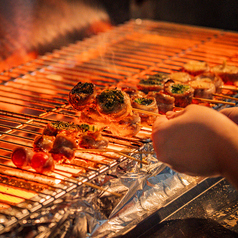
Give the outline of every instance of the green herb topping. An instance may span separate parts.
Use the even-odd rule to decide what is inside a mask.
[[[173,84],[172,87],[172,91],[171,89],[172,93],[177,94],[181,94],[188,90],[190,87],[189,85],[177,84]]]
[[[145,105],[146,106],[150,105],[153,101],[152,99],[144,98],[138,98],[134,100],[135,102],[141,105]]]
[[[72,94],[82,94],[80,93],[87,94],[93,94],[94,90],[94,85],[91,83],[85,83],[79,82],[72,90]]]
[[[109,111],[112,111],[116,106],[121,104],[124,103],[124,97],[123,93],[119,90],[112,90],[106,89],[108,90],[104,90],[101,94],[98,95],[99,104],[100,102],[103,106],[103,108]]]
[[[159,80],[155,78],[147,78],[149,79],[144,79],[140,80],[139,84],[150,85],[162,85],[162,81]]]
[[[62,130],[72,131],[81,132],[83,133],[89,131],[97,131],[97,130],[94,125],[84,124],[76,124],[67,122],[63,122],[60,121],[56,122],[52,122],[51,125],[53,127],[57,130],[61,131]]]

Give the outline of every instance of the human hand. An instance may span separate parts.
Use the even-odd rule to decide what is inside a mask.
[[[179,172],[186,173],[191,175],[208,176],[219,176],[217,175],[229,176],[227,171],[231,169],[228,164],[238,164],[237,160],[238,150],[238,129],[237,125],[224,115],[208,107],[195,105],[189,105],[182,111],[176,113],[170,112],[163,116],[158,117],[153,126],[152,135],[152,139],[155,151],[159,160],[167,164],[175,170]]]
[[[238,107],[232,107],[228,108],[225,108],[219,111],[225,115],[234,122],[238,125]]]

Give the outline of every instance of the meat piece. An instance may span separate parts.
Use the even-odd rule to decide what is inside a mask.
[[[142,110],[151,112],[156,113],[158,113],[158,109],[155,98],[153,97],[144,96],[146,97],[135,96],[137,97],[132,97],[131,102],[132,100],[132,107],[135,108]],[[154,121],[156,120],[156,116],[150,115],[146,113],[139,113],[139,115],[141,118],[141,123],[147,125],[153,125]]]
[[[79,147],[86,148],[90,148],[99,149],[106,148],[108,145],[108,140],[107,140],[101,136],[101,132],[99,131],[97,132],[88,132],[84,134],[80,137],[79,146]]]
[[[110,125],[110,129],[113,134],[122,137],[130,137],[134,136],[140,131],[141,127],[141,119],[138,113],[132,112],[132,114],[126,117],[121,120],[116,122],[112,122]]]
[[[20,147],[18,147],[14,149],[11,156],[11,159],[15,166],[22,169],[27,169],[31,167],[31,160],[34,154],[33,150],[28,148]]]
[[[174,97],[175,101],[175,103],[174,101],[176,107],[185,107],[190,104],[191,104],[193,98],[194,92],[194,90],[190,85],[184,84],[175,83],[174,81],[170,80],[168,81],[167,81],[164,88],[164,92],[169,95],[173,97]]]
[[[74,149],[77,149],[78,147],[74,138],[71,138],[62,134],[58,134],[55,139],[52,150],[49,152],[52,153],[52,156],[55,161],[60,162],[67,160],[69,160],[69,161],[73,159],[75,155],[75,153]]]
[[[201,74],[205,72],[208,72],[210,69],[209,64],[208,66],[207,62],[201,61],[190,61],[186,63],[185,63],[182,68],[182,71],[185,72],[186,72],[194,76]]]
[[[130,97],[138,94],[137,86],[134,84],[127,82],[120,81],[117,85],[117,89],[121,90],[128,94],[129,96]]]
[[[213,95],[216,91],[215,85],[211,82],[207,82],[206,79],[205,80],[201,80],[191,81],[190,84],[191,86],[194,90],[194,97],[201,98],[212,99],[213,97]]]
[[[132,113],[132,109],[130,99],[128,95],[124,92],[120,90],[116,89],[106,89],[97,95],[96,100],[97,104],[96,106],[98,111],[101,115],[103,117],[111,121],[116,121],[121,120],[126,117],[130,114]]]
[[[44,152],[48,152],[53,148],[53,144],[55,139],[55,136],[41,135],[37,136],[36,136],[34,141],[33,144],[33,148],[35,152],[39,152],[40,151]]]
[[[103,128],[107,127],[107,126],[110,122],[110,121],[98,112],[96,108],[96,105],[92,106],[90,106],[85,108],[81,113],[80,120],[82,122],[87,123],[89,124],[98,126],[99,128]]]
[[[233,65],[227,65],[226,61],[224,61],[222,65],[217,65],[211,68],[211,72],[215,73],[216,75],[220,76],[224,83],[229,84],[233,84],[237,82],[238,82],[238,67]]]
[[[158,74],[149,76],[147,79],[143,79],[138,83],[137,88],[145,93],[147,93],[151,91],[159,91],[163,90],[164,86],[164,82],[166,82],[169,78],[167,74],[160,73]]]
[[[159,92],[155,94],[155,97],[158,109],[160,114],[164,114],[168,111],[173,111],[173,109],[175,105],[175,99],[174,97],[169,95],[162,92]]]
[[[34,154],[31,161],[31,166],[36,172],[44,174],[48,174],[54,170],[55,166],[55,165],[54,161],[52,157],[49,153],[42,152],[38,152]]]
[[[85,108],[85,106],[90,104],[94,101],[96,96],[96,92],[95,85],[92,83],[84,83],[80,82],[75,86],[73,88],[69,94],[69,102],[75,109],[80,111]]]
[[[211,83],[213,83],[215,87],[215,91],[218,93],[220,93],[222,91],[221,86],[223,85],[223,81],[222,81],[221,77],[220,77],[217,75],[213,73],[207,72],[208,73],[204,73],[199,75],[194,78],[195,81],[201,81]]]
[[[173,73],[172,73],[169,75],[170,79],[174,81],[174,82],[183,83],[185,84],[193,80],[193,76],[185,72],[175,72]]]

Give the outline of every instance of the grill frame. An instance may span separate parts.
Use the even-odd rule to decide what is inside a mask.
[[[0,143],[11,143],[11,136],[28,141],[28,137],[22,137],[15,132],[38,134],[45,124],[59,117],[70,120],[78,116],[68,103],[67,98],[69,90],[80,80],[86,81],[91,80],[99,89],[107,85],[115,85],[121,81],[135,83],[142,78],[159,72],[168,73],[179,70],[183,64],[189,60],[201,60],[206,61],[212,66],[227,60],[238,66],[237,56],[234,52],[238,49],[238,34],[221,30],[195,27],[162,22],[157,22],[146,20],[142,21],[138,19],[130,21],[107,32],[92,37],[39,57],[32,61],[1,73],[0,78],[1,91],[0,102],[8,106],[18,106],[18,110],[24,109],[22,113],[0,109],[0,116],[13,119],[12,125],[7,125],[8,130],[0,133]],[[2,225],[2,232],[6,228],[10,228],[20,220],[26,218],[32,212],[38,210],[81,185],[87,181],[91,181],[129,159],[121,156],[119,160],[115,160],[110,164],[102,164],[102,170],[93,170],[85,176],[79,176],[76,181],[69,177],[62,179],[64,183],[69,183],[66,187],[62,187],[60,191],[49,199],[43,199],[40,205],[34,205],[32,209],[26,208],[20,215],[16,215],[9,219],[9,222]],[[122,146],[130,147],[136,150],[143,150],[143,143],[149,142],[140,137],[136,139],[127,139],[119,138],[119,142],[126,142]],[[8,153],[8,155],[0,155],[0,159],[10,159],[11,148],[1,146],[0,150]],[[23,131],[32,126],[38,129],[35,131]],[[30,147],[30,143],[26,142],[24,146]],[[218,110],[223,106],[219,105],[216,109]],[[33,135],[30,140],[32,144]]]

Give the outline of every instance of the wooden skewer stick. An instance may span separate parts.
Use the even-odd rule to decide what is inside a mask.
[[[121,153],[127,153],[142,154],[154,154],[153,152],[149,151],[140,151],[124,150],[118,150],[107,148],[103,148],[105,149],[75,149],[75,151],[85,153],[100,152],[106,152]]]
[[[151,152],[133,151],[127,150],[122,150],[120,151],[112,149],[106,148],[104,149],[75,149],[75,151],[85,153],[90,153],[95,152],[99,153],[110,152],[117,153],[124,156],[129,158],[140,163],[147,164],[149,164],[145,161],[142,161],[126,154],[127,153],[148,154],[154,154]]]
[[[224,89],[225,89],[233,91],[238,91],[238,87],[231,85],[224,85],[219,88]]]
[[[238,98],[233,97],[221,94],[214,93],[213,96],[222,97],[223,98],[230,99],[236,101],[238,101]]]
[[[132,108],[132,110],[137,112],[146,114],[154,116],[162,116],[158,113],[156,113],[149,111],[143,110],[135,108]]]
[[[109,191],[109,190],[104,188],[88,182],[84,182],[82,183],[90,187],[103,191],[107,192],[118,197],[121,197],[123,195],[115,192]]]
[[[207,102],[208,102],[216,104],[225,104],[235,106],[236,104],[235,103],[223,101],[210,99],[200,98],[198,98],[194,97],[193,99],[202,101]]]
[[[119,154],[128,158],[137,162],[148,165],[148,162],[140,160],[126,154],[118,152],[118,154]]]

